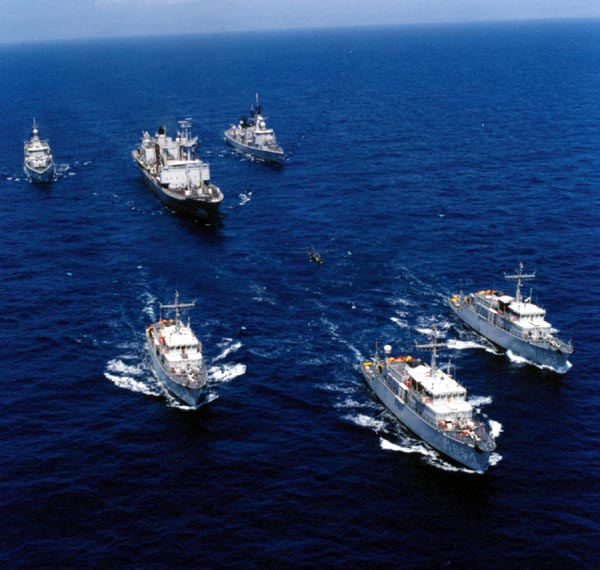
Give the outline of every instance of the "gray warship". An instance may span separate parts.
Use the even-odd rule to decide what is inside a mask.
[[[523,264],[519,263],[519,271],[512,274],[505,274],[505,279],[516,281],[516,292],[514,297],[496,290],[481,290],[468,294],[453,295],[449,300],[450,307],[462,321],[476,332],[493,343],[519,356],[536,365],[548,367],[560,373],[565,372],[572,366],[568,359],[573,352],[573,347],[570,341],[566,342],[555,336],[557,332],[546,319],[546,311],[532,302],[530,298],[523,299],[521,293],[522,281],[535,278],[535,273],[523,274]]]
[[[24,143],[24,173],[31,182],[41,184],[45,184],[49,183],[54,179],[55,173],[55,167],[50,147],[48,141],[40,139],[37,124],[33,118],[32,133],[30,140]]]
[[[160,304],[160,313],[158,321],[148,326],[146,332],[146,342],[151,368],[154,374],[167,390],[179,400],[195,409],[199,408],[206,400],[208,375],[202,352],[202,345],[192,330],[189,323],[185,325],[181,319],[181,310],[193,308],[196,303],[180,303],[178,291],[173,304]],[[174,319],[163,319],[163,310],[174,311]]]
[[[380,360],[377,349],[373,360],[361,363],[361,371],[367,383],[382,403],[411,431],[439,452],[460,464],[478,472],[484,472],[490,464],[490,455],[497,447],[489,425],[475,413],[471,404],[466,401],[467,390],[447,373],[438,368],[436,361],[437,349],[447,346],[434,338],[433,343],[416,345],[417,349],[432,350],[431,364],[427,365],[423,361],[410,356],[390,357],[392,349],[389,345],[384,346],[385,357]]]
[[[266,119],[262,114],[262,108],[259,102],[257,93],[255,106],[251,108],[250,117],[245,117],[241,119],[238,125],[232,125],[224,133],[225,141],[234,149],[246,155],[268,162],[279,164],[283,161],[284,155],[282,148],[277,144],[274,130],[266,127]]]
[[[144,132],[141,145],[131,153],[142,174],[144,180],[153,192],[166,206],[175,211],[206,222],[213,223],[219,221],[219,207],[223,199],[223,195],[220,189],[210,182],[210,171],[209,164],[194,156],[198,145],[198,138],[190,136],[191,120],[187,119],[178,122],[181,129],[175,139],[166,135],[165,127],[159,128],[155,136],[151,137],[148,132]]]

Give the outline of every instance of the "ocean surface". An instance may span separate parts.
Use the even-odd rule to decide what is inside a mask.
[[[0,400],[0,566],[7,568],[386,568],[599,568],[600,553],[600,317],[600,21],[568,21],[233,34],[0,46],[0,212],[2,396]],[[412,354],[436,325],[451,344],[441,362],[451,362],[472,403],[495,423],[498,448],[488,473],[478,474],[454,465],[410,434],[377,402],[360,377],[359,362],[372,356],[376,344],[392,344],[394,354]],[[512,288],[502,277],[521,262],[537,276],[523,290],[548,310],[548,318],[575,347],[568,373],[558,374],[497,351],[458,323],[445,303],[459,289]],[[222,225],[209,228],[168,211],[144,185],[130,155],[144,132],[164,125],[172,135],[184,117],[191,117],[214,181],[225,194]],[[212,403],[194,413],[164,393],[145,360],[144,329],[178,290],[183,301],[198,301],[190,316],[208,357]],[[222,132],[248,111],[256,92],[286,154],[285,165],[275,168],[243,158],[224,146]],[[34,116],[59,165],[57,180],[47,188],[29,184],[22,173],[22,148]],[[323,266],[310,263],[306,251],[310,246],[322,253]]]

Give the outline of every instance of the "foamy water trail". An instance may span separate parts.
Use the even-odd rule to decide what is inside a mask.
[[[249,202],[251,200],[252,196],[252,192],[247,192],[249,193],[240,193],[239,195],[240,201],[239,205],[242,206]]]
[[[157,302],[157,297],[147,292],[141,296],[144,304],[142,311],[144,314],[148,316],[151,321],[156,321],[156,314],[155,309]]]
[[[510,361],[516,364],[522,365],[526,364],[530,364],[530,362],[525,358],[518,355],[514,353],[510,350],[506,350],[506,354]]]
[[[568,360],[564,368],[556,368],[546,365],[541,365],[537,363],[532,362],[521,356],[514,353],[510,350],[507,350],[506,354],[512,363],[520,365],[524,365],[528,364],[536,367],[543,370],[548,370],[561,374],[565,373],[573,366]]]
[[[490,430],[491,435],[494,439],[498,437],[503,431],[503,426],[501,423],[494,420],[489,420]]]
[[[124,375],[132,375],[137,376],[141,375],[144,371],[140,365],[136,365],[126,364],[123,360],[117,359],[112,359],[107,364],[107,371]],[[126,359],[126,356],[121,357]],[[127,355],[130,357],[132,355]]]
[[[449,349],[456,350],[460,350],[481,349],[491,354],[500,354],[494,345],[485,341],[469,340],[450,339],[447,341]]]
[[[406,307],[415,307],[416,303],[412,300],[408,298],[404,297],[389,297],[385,300],[392,305]],[[407,313],[401,313],[402,317]]]
[[[341,410],[348,409],[353,409],[361,407],[362,405],[361,403],[349,396],[335,404],[334,407]]]
[[[259,285],[255,283],[250,286],[250,290],[253,294],[252,300],[259,302],[264,302],[274,306],[277,304],[276,300],[270,296],[266,292],[268,287]]]
[[[335,324],[330,321],[327,318],[323,317],[319,320],[325,325],[325,327],[331,336],[332,338],[337,339],[339,338],[338,331],[339,326]]]
[[[493,467],[494,466],[495,466],[502,460],[502,456],[498,453],[497,452],[493,452],[490,456],[489,461],[489,465]]]
[[[427,447],[421,442],[417,440],[411,440],[407,439],[403,444],[394,443],[385,438],[381,437],[380,440],[380,445],[382,449],[401,452],[404,453],[416,453],[425,456],[432,456],[435,452],[431,449]]]
[[[487,405],[491,404],[493,400],[491,396],[473,396],[468,398],[468,403],[470,403],[473,407],[477,407],[479,408],[485,405]]]
[[[213,362],[217,362],[224,359],[231,354],[236,352],[242,347],[242,343],[240,341],[232,342],[232,339],[227,339],[225,344],[232,343],[225,347],[219,355],[214,358]],[[221,342],[219,346],[224,346]]]
[[[208,370],[210,383],[225,383],[229,382],[235,378],[245,374],[246,370],[246,365],[241,363],[235,364],[227,364],[211,366]]]
[[[351,414],[344,416],[344,420],[345,419],[361,427],[369,428],[370,429],[377,433],[385,431],[386,425],[384,421],[375,418],[365,414],[357,413],[355,414]]]
[[[58,176],[63,175],[67,173],[71,174],[69,172],[71,168],[70,164],[64,163],[60,163],[56,165],[56,173]]]
[[[408,454],[417,454],[421,456],[425,462],[434,467],[441,470],[451,472],[459,472],[471,474],[475,474],[479,472],[460,466],[454,465],[445,460],[437,451],[430,447],[420,440],[404,437],[400,443],[394,443],[382,437],[380,439],[380,445],[382,449],[392,451]]]
[[[118,387],[134,392],[142,393],[147,395],[156,396],[160,395],[160,392],[156,390],[156,387],[151,386],[141,380],[136,380],[132,377],[115,375],[105,372],[104,376]]]
[[[354,355],[356,361],[362,362],[365,359],[360,351],[353,345],[345,342],[346,345]]]
[[[321,384],[317,385],[317,389],[318,388],[325,391],[338,393],[345,394],[351,394],[356,392],[356,387],[352,386],[327,383],[325,384]]]
[[[449,348],[455,350],[465,350],[483,348],[487,348],[481,344],[474,341],[464,341],[456,339],[449,339],[447,342]]]
[[[391,317],[390,320],[396,324],[399,328],[405,329],[409,329],[410,325],[406,322],[397,317]]]
[[[127,364],[122,360],[117,358],[109,361],[106,366],[104,376],[118,387],[132,391],[148,395],[157,396],[161,393],[156,381],[149,373],[149,371],[143,368],[142,363],[134,364]]]

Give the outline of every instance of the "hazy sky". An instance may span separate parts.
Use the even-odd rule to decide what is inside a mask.
[[[447,22],[552,18],[600,18],[600,0],[0,0],[0,42],[30,41],[62,38],[105,37],[245,30],[372,25],[429,22]]]

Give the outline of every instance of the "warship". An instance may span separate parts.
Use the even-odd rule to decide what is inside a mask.
[[[55,171],[54,163],[49,144],[47,140],[40,140],[39,133],[35,119],[34,118],[32,128],[32,135],[29,141],[24,142],[24,170],[25,174],[30,181],[34,183],[45,184],[49,183],[54,179]]]
[[[220,189],[210,182],[210,173],[209,164],[194,156],[198,145],[198,138],[190,135],[191,119],[186,119],[178,122],[181,129],[175,139],[166,135],[165,127],[160,127],[154,138],[144,131],[140,146],[131,153],[138,166],[146,183],[157,197],[170,209],[194,218],[213,223],[219,220],[219,207],[223,199],[223,195]]]
[[[490,464],[490,456],[497,447],[489,425],[474,411],[472,405],[466,400],[467,390],[448,373],[441,370],[437,365],[437,349],[448,346],[434,338],[432,343],[415,345],[418,350],[432,350],[431,364],[427,365],[421,360],[409,356],[391,357],[392,348],[389,344],[384,347],[385,357],[380,359],[376,348],[374,359],[361,363],[361,370],[366,382],[385,407],[412,432],[436,450],[458,463],[477,472],[484,472]]]
[[[206,400],[208,374],[202,352],[202,345],[192,330],[189,323],[185,325],[181,319],[181,310],[193,308],[195,303],[180,303],[178,291],[173,304],[160,304],[160,313],[158,321],[148,326],[146,332],[146,342],[151,368],[153,373],[169,392],[179,400],[195,409],[199,408]],[[163,310],[174,312],[174,319],[163,319]]]
[[[251,108],[250,117],[245,117],[241,119],[238,125],[232,125],[224,133],[225,141],[236,150],[248,156],[267,162],[279,164],[283,161],[284,155],[282,148],[277,144],[274,130],[266,127],[266,118],[263,116],[257,93],[255,106]]]
[[[505,274],[505,279],[516,282],[516,292],[514,297],[496,290],[481,290],[468,294],[453,295],[449,300],[450,309],[470,328],[499,347],[505,349],[535,365],[548,367],[558,372],[565,372],[572,366],[568,359],[573,352],[572,342],[565,342],[556,336],[557,331],[546,319],[546,310],[531,302],[531,297],[523,299],[521,289],[523,281],[535,278],[535,273],[523,274],[523,264],[520,262],[518,272],[511,274]]]

